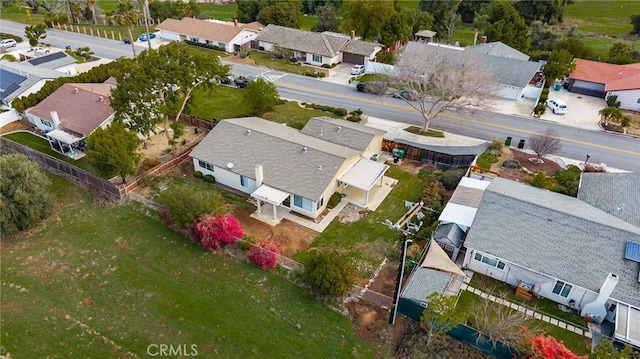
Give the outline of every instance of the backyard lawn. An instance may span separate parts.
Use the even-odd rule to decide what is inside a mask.
[[[19,132],[3,135],[6,138],[35,150],[64,161],[68,163],[91,172],[91,167],[85,157],[76,160],[52,150],[47,140],[32,133],[24,131],[25,132]]]
[[[161,225],[157,219],[147,217],[127,206],[96,205],[86,193],[59,176],[52,176],[56,207],[53,215],[34,231],[15,238],[1,238],[1,267],[3,275],[1,298],[3,311],[1,347],[17,358],[58,357],[95,358],[148,356],[147,349],[151,344],[184,345],[190,350],[194,344],[199,357],[246,358],[265,358],[373,357],[371,344],[355,338],[349,319],[304,293],[302,289],[279,277],[248,264],[203,252],[201,248]]]

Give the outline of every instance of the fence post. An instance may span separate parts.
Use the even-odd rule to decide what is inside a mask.
[[[76,32],[80,33],[79,26],[80,25],[76,25],[76,29],[77,31]]]
[[[83,31],[85,35],[87,34],[86,29],[87,28],[83,26]]]
[[[119,41],[122,41],[122,37],[121,33],[118,33],[119,37]]]
[[[105,31],[104,29],[104,37],[107,38],[108,38],[107,33],[106,29]]]
[[[93,30],[94,29],[90,28],[90,32],[91,36],[94,36]]]
[[[66,24],[62,24],[64,25],[64,30],[67,31],[67,25]]]
[[[115,37],[114,32],[115,31],[111,30],[112,39],[115,40]]]

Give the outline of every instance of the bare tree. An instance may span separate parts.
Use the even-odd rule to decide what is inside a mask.
[[[540,158],[557,151],[562,148],[562,146],[556,132],[549,128],[540,133],[535,134],[529,137],[530,145],[533,150],[537,155],[538,158]]]
[[[523,337],[522,327],[528,328],[530,332],[536,332],[540,328],[531,328],[534,324],[534,317],[526,314],[525,312],[516,310],[509,306],[498,303],[499,302],[510,304],[506,299],[506,294],[498,295],[493,290],[488,293],[497,297],[496,301],[489,300],[488,297],[482,299],[474,305],[472,310],[470,311],[471,315],[472,326],[485,335],[495,348],[497,341],[511,347],[516,347]],[[479,336],[478,340],[481,340]]]
[[[488,99],[497,89],[492,70],[486,65],[481,65],[475,54],[459,49],[409,42],[399,63],[388,77],[389,86],[403,90],[400,97],[410,106],[419,112],[422,116],[424,121],[421,132],[427,132],[431,121],[443,112],[471,107],[486,109],[490,107]]]
[[[449,39],[452,39],[454,34],[455,28],[462,20],[461,19],[461,15],[457,13],[453,12],[449,17],[447,22],[445,23],[445,27],[447,30],[447,34]]]

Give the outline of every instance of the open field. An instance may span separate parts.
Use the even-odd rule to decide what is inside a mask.
[[[322,304],[292,283],[248,264],[227,259],[221,255],[205,253],[197,246],[161,225],[157,219],[146,217],[130,208],[95,204],[88,195],[61,177],[52,176],[56,207],[54,213],[45,223],[29,233],[13,238],[2,238],[2,330],[1,346],[16,358],[61,357],[146,357],[149,344],[185,345],[189,351],[194,344],[199,357],[248,358],[276,357],[281,358],[372,357],[370,343],[356,339],[348,318]]]
[[[564,7],[564,25],[568,27],[575,25],[582,32],[593,34],[620,35],[627,35],[632,30],[632,26],[630,22],[630,16],[634,14],[640,14],[640,2],[633,0],[617,0],[613,1],[603,0],[574,0],[574,4],[570,5]]]

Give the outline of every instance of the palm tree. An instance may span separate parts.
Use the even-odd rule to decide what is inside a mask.
[[[555,181],[552,177],[548,177],[544,171],[534,172],[533,175],[523,180],[525,182],[535,187],[547,189],[551,188],[555,185]]]
[[[144,0],[143,9],[145,20],[145,28],[147,36],[147,42],[149,50],[151,50],[151,40],[149,32],[149,28],[148,23],[149,23],[150,15],[148,11],[149,9],[149,4],[148,0]]]
[[[134,58],[137,56],[135,48],[135,43],[132,32],[132,27],[137,25],[138,21],[138,16],[136,11],[131,2],[127,0],[118,0],[118,4],[116,10],[114,14],[114,19],[117,24],[122,26],[126,26],[128,31],[129,39],[131,40],[131,44]]]
[[[97,0],[87,0],[86,3],[86,7],[88,7],[91,11],[92,16],[91,23],[93,24],[97,24],[97,21],[95,9],[95,1]]]
[[[599,113],[602,117],[604,119],[605,125],[606,127],[610,121],[615,122],[622,118],[623,115],[620,109],[616,107],[606,107],[599,111]]]

